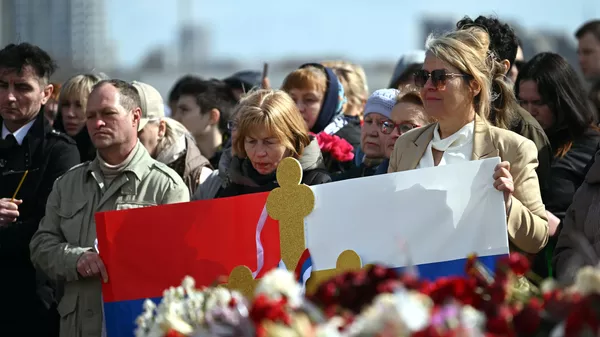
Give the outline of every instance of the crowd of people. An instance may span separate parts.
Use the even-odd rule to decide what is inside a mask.
[[[11,44],[0,49],[0,119],[2,126],[0,145],[0,277],[0,336],[103,336],[102,283],[110,280],[97,248],[94,213],[266,192],[278,187],[275,172],[282,159],[292,157],[299,161],[303,170],[302,184],[312,185],[500,156],[501,162],[490,175],[490,184],[504,193],[510,250],[530,254],[536,273],[569,282],[583,265],[597,264],[600,258],[600,160],[594,160],[600,149],[600,19],[586,23],[576,33],[580,65],[585,82],[562,56],[547,51],[525,60],[515,30],[493,16],[461,19],[453,32],[429,36],[424,49],[403,55],[392,73],[389,88],[368,88],[364,70],[357,64],[339,60],[305,64],[288,74],[278,90],[258,71],[241,71],[225,79],[206,79],[190,75],[177,80],[165,101],[154,87],[145,83],[119,80],[102,73],[75,74],[63,84],[50,82],[57,65],[45,51],[29,43]]]

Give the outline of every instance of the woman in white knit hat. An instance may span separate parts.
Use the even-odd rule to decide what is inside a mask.
[[[396,99],[399,93],[398,89],[378,89],[368,99],[365,105],[364,112],[364,122],[361,129],[360,146],[360,151],[357,152],[360,158],[357,158],[359,164],[355,167],[349,170],[343,172],[333,177],[333,181],[337,181],[374,175],[378,165],[385,159],[385,146],[388,136],[382,132],[382,126],[386,123],[393,123],[391,116],[392,110],[396,103]]]

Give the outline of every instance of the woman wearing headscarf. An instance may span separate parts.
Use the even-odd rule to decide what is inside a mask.
[[[345,151],[340,154],[323,150],[326,157],[326,165],[331,173],[350,169],[353,165],[354,151],[360,147],[360,120],[356,118],[349,118],[343,115],[343,109],[346,99],[343,86],[332,69],[316,63],[310,63],[302,66],[288,75],[284,80],[282,90],[288,93],[296,104],[308,130],[320,139],[335,143],[336,148],[344,147]],[[319,144],[324,147],[323,141]]]

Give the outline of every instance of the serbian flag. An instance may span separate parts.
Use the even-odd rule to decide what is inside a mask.
[[[179,285],[186,275],[192,276],[199,286],[211,286],[222,276],[228,276],[233,268],[240,265],[246,265],[252,270],[255,277],[259,278],[267,271],[278,266],[280,255],[278,222],[268,216],[265,205],[268,192],[235,197],[100,213],[96,214],[96,222],[99,253],[107,268],[109,282],[102,286],[106,327],[108,337],[125,337],[134,336],[135,320],[142,311],[144,299],[151,299],[158,303],[165,289]]]

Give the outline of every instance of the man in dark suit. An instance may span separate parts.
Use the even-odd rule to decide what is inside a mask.
[[[57,66],[47,53],[38,47],[27,43],[17,45],[11,44],[0,50],[0,123],[1,127],[0,150],[0,272],[0,336],[58,336],[58,316],[55,306],[54,292],[43,275],[35,270],[30,260],[29,243],[44,215],[46,201],[55,180],[73,166],[79,163],[79,154],[74,141],[67,136],[52,129],[43,113],[43,106],[54,91],[49,79]],[[21,188],[15,193],[26,172]]]

